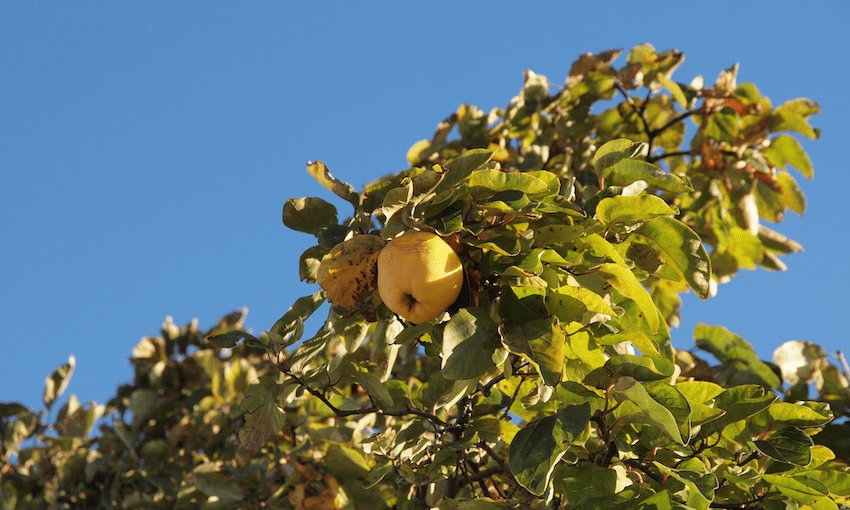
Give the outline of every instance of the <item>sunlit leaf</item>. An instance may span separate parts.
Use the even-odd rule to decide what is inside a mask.
[[[474,171],[469,177],[468,184],[473,194],[478,193],[475,188],[486,190],[495,193],[511,190],[517,190],[530,195],[541,194],[546,194],[549,190],[549,185],[543,180],[529,173],[510,173],[499,170],[489,169]]]
[[[597,218],[609,229],[614,225],[622,225],[629,226],[663,216],[673,215],[678,213],[677,209],[668,205],[666,201],[654,195],[641,195],[637,196],[618,196],[602,199],[596,207]]]
[[[687,495],[685,499],[688,508],[692,508],[696,510],[707,510],[710,504],[714,499],[716,489],[720,486],[716,475],[709,472],[685,469],[675,469],[668,467],[663,464],[658,462],[653,462],[654,466],[662,473],[675,479],[684,484],[687,488]]]
[[[630,270],[620,265],[612,263],[605,263],[600,266],[599,271],[611,275],[607,280],[615,289],[625,296],[635,301],[640,309],[643,318],[647,321],[652,333],[656,333],[660,325],[659,313],[650,295]]]
[[[336,195],[352,204],[356,208],[359,202],[359,194],[355,192],[353,187],[349,184],[341,181],[333,177],[325,164],[320,161],[307,163],[307,171],[321,184]]]
[[[45,387],[43,397],[44,406],[49,410],[58,398],[63,394],[67,387],[73,374],[76,363],[75,357],[72,355],[68,357],[68,362],[55,370],[45,381]]]
[[[828,497],[829,489],[821,483],[804,475],[792,476],[786,476],[782,474],[766,474],[762,477],[765,482],[773,485],[785,496],[793,500],[804,504],[817,510],[838,510],[838,506]]]
[[[786,164],[793,166],[809,179],[813,178],[813,169],[811,161],[808,155],[797,140],[791,136],[782,134],[777,136],[770,141],[770,145],[763,150],[763,153],[771,164],[782,169],[786,169]]]
[[[751,385],[742,385],[726,389],[719,395],[715,399],[714,407],[722,410],[726,413],[713,421],[709,422],[710,427],[716,431],[722,431],[724,427],[734,422],[746,419],[765,409],[777,400],[777,396],[771,393],[766,393],[761,386]]]
[[[598,148],[591,160],[591,164],[593,164],[598,174],[602,174],[602,171],[623,159],[631,159],[642,155],[646,152],[647,148],[646,144],[623,138],[608,141]]]
[[[759,360],[752,346],[741,337],[720,326],[710,326],[703,324],[699,324],[695,327],[694,336],[697,347],[711,353],[716,358],[726,365],[735,365],[737,371],[746,370],[758,377],[763,384],[770,388],[782,389],[782,381],[767,364]]]
[[[679,429],[679,424],[673,414],[661,403],[654,399],[642,384],[629,376],[619,377],[614,386],[614,393],[620,399],[624,398],[635,404],[642,412],[642,417],[657,426],[674,441],[680,444],[685,444]],[[682,396],[681,401],[687,402]]]
[[[609,186],[627,186],[639,180],[643,181],[655,188],[676,193],[682,193],[691,190],[690,186],[678,176],[666,172],[654,165],[641,160],[629,159],[623,159],[605,169],[602,176]]]
[[[640,226],[632,235],[656,249],[667,263],[681,276],[685,279],[696,294],[706,300],[710,292],[711,262],[699,236],[689,227],[683,223],[671,217],[658,217]]]

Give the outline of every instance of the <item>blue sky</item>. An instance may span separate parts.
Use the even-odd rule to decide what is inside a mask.
[[[45,377],[74,354],[78,365],[68,390],[82,401],[106,402],[118,385],[133,378],[127,359],[142,336],[156,334],[167,315],[180,325],[197,318],[202,329],[232,310],[249,307],[247,326],[258,332],[269,328],[296,298],[316,290],[297,278],[297,258],[314,238],[286,229],[280,221],[282,204],[290,197],[331,196],[304,171],[307,160],[323,160],[337,177],[358,187],[380,176],[406,168],[405,153],[413,142],[431,136],[436,125],[463,102],[486,110],[504,106],[521,88],[524,68],[562,84],[572,63],[581,53],[652,43],[659,51],[677,48],[687,57],[673,78],[687,83],[699,73],[711,84],[719,72],[740,61],[739,82],[751,81],[776,104],[802,96],[818,101],[823,111],[811,121],[824,132],[819,141],[802,140],[815,166],[815,180],[799,179],[810,205],[804,218],[791,215],[777,229],[803,244],[807,251],[785,257],[788,272],[745,271],[706,302],[686,295],[682,326],[672,332],[675,347],[689,349],[697,322],[723,325],[751,342],[764,360],[785,340],[811,340],[832,351],[850,346],[842,318],[848,306],[848,238],[842,210],[846,204],[847,145],[850,5],[842,1],[813,2],[808,5],[760,1],[699,3],[659,1],[640,7],[634,2],[256,2],[161,1],[109,2],[15,2],[0,5],[0,317],[3,323],[0,399],[40,408]]]

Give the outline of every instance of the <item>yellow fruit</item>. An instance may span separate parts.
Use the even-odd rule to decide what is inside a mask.
[[[442,314],[459,296],[463,282],[463,268],[459,258],[449,245],[437,235],[425,232],[414,232],[392,240],[381,250],[378,259],[378,291],[383,302],[395,313],[415,324],[426,322]]]

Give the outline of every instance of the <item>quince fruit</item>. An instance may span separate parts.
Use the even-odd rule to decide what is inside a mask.
[[[415,324],[424,323],[441,315],[459,296],[464,280],[463,267],[459,258],[449,244],[433,233],[421,232],[413,232],[391,240],[380,252],[378,259],[378,289],[381,299],[393,312]]]

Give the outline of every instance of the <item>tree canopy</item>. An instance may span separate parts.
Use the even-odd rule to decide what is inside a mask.
[[[805,98],[775,106],[751,83],[737,84],[737,65],[721,72],[714,84],[673,80],[684,54],[643,45],[633,48],[619,67],[617,50],[579,56],[562,86],[528,70],[519,95],[488,113],[465,103],[439,124],[432,138],[414,143],[406,155],[410,167],[370,182],[361,191],[335,178],[320,160],[306,169],[333,194],[352,206],[345,214],[320,197],[290,198],[283,207],[283,225],[316,238],[297,263],[300,280],[319,284],[315,293],[299,298],[269,330],[257,335],[244,329],[244,310],[223,317],[210,331],[166,321],[159,336],[144,338],[131,355],[135,378],[104,405],[80,403],[73,394],[55,415],[52,410],[73,372],[74,358],[47,378],[42,411],[11,402],[0,404],[0,502],[4,508],[209,508],[498,510],[512,508],[850,509],[850,388],[846,363],[842,370],[813,342],[790,341],[778,346],[771,360],[762,360],[747,341],[720,325],[697,325],[693,353],[675,348],[669,330],[678,325],[684,291],[708,299],[742,269],[786,270],[782,255],[802,250],[799,244],[766,225],[779,223],[788,210],[803,215],[807,202],[795,179],[813,177],[812,165],[798,138],[818,139],[819,133],[809,122],[819,105]],[[437,318],[415,325],[391,312],[376,286],[376,258],[385,245],[412,231],[432,232],[443,238],[462,261],[464,276],[460,297]],[[304,322],[329,300],[328,318],[314,335],[305,338]]]

